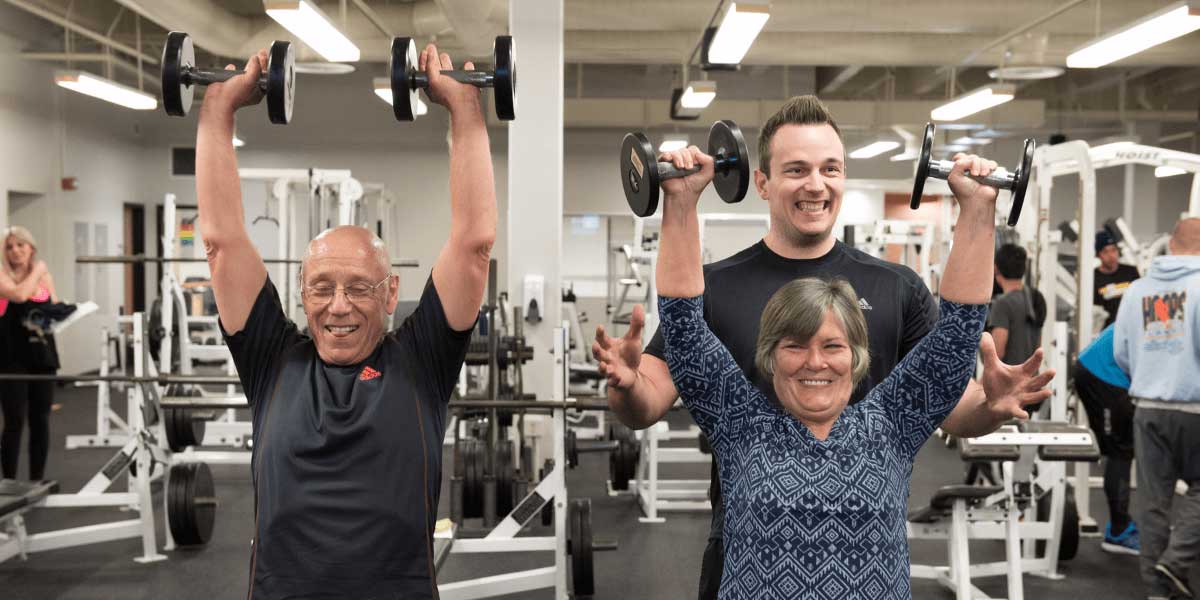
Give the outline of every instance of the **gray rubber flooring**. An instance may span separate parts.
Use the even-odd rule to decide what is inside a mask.
[[[132,559],[141,552],[140,538],[42,553],[0,564],[0,600],[48,599],[146,599],[207,600],[245,597],[253,496],[246,466],[213,466],[220,506],[212,541],[201,549],[172,552],[166,561],[142,565]],[[590,453],[582,456],[582,465],[567,475],[571,497],[592,497],[595,536],[617,540],[620,551],[596,554],[597,599],[663,598],[695,599],[700,560],[709,527],[709,514],[672,513],[663,524],[639,524],[639,511],[633,499],[606,495],[607,457]],[[1027,576],[1024,596],[1031,599],[1076,598],[1095,600],[1143,598],[1135,557],[1111,555],[1100,550],[1098,538],[1084,538],[1076,559],[1061,564],[1062,580],[1053,581]],[[52,445],[47,473],[68,492],[78,490],[116,451],[109,449],[65,450],[65,435],[94,433],[94,392],[88,389],[60,388],[57,396],[62,407],[52,415]],[[924,505],[938,486],[957,482],[965,471],[956,454],[934,439],[920,452],[913,475],[911,506]],[[549,552],[500,555],[453,555],[442,569],[441,583],[553,564]],[[32,532],[132,518],[114,509],[44,509],[32,511],[26,522]],[[917,541],[912,544],[912,562],[944,564],[945,544]],[[913,580],[914,598],[949,599],[954,596],[930,581]],[[1004,550],[999,542],[978,542],[972,545],[973,560],[1002,560]],[[700,465],[677,465],[664,470],[666,477],[707,478],[708,468]],[[976,581],[985,592],[1002,598],[1006,593],[1003,576]],[[1107,512],[1100,490],[1092,490],[1093,515],[1103,526]],[[505,598],[551,599],[552,592],[544,591]],[[447,515],[448,492],[443,491],[440,515]],[[683,427],[686,414],[672,416]]]

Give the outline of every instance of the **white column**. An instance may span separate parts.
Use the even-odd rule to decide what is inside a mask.
[[[541,321],[524,323],[526,339],[535,348],[534,359],[525,366],[525,391],[543,399],[552,397],[554,361],[550,351],[554,342],[554,331],[561,321],[560,265],[563,207],[563,67],[564,63],[563,0],[540,0],[536,2],[511,2],[509,12],[509,30],[514,39],[516,82],[516,119],[508,123],[508,264],[506,268],[509,297],[528,316],[531,300],[525,296],[525,283],[528,276],[541,277],[542,297],[537,308]]]

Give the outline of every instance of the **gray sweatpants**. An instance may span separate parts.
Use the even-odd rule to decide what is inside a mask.
[[[1134,419],[1135,455],[1137,463],[1137,488],[1134,500],[1133,517],[1138,526],[1141,546],[1140,569],[1148,594],[1166,596],[1168,589],[1153,569],[1159,562],[1185,580],[1195,562],[1200,556],[1200,415],[1138,406]],[[1182,480],[1189,485],[1187,495],[1177,498],[1174,523],[1171,518],[1177,480]]]

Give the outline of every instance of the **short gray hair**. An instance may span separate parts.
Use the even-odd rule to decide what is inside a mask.
[[[791,281],[774,293],[767,303],[761,316],[755,358],[756,369],[767,379],[772,379],[774,370],[774,353],[780,341],[791,338],[805,343],[814,336],[820,327],[827,311],[832,311],[844,327],[852,354],[852,382],[856,386],[868,372],[870,360],[866,322],[854,290],[845,279],[802,278]]]

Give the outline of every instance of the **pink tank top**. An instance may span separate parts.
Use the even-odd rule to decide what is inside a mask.
[[[48,290],[44,285],[39,285],[34,295],[29,298],[28,302],[36,302],[43,303],[50,300],[50,295]],[[0,297],[0,316],[3,316],[6,312],[10,301],[6,298]]]

